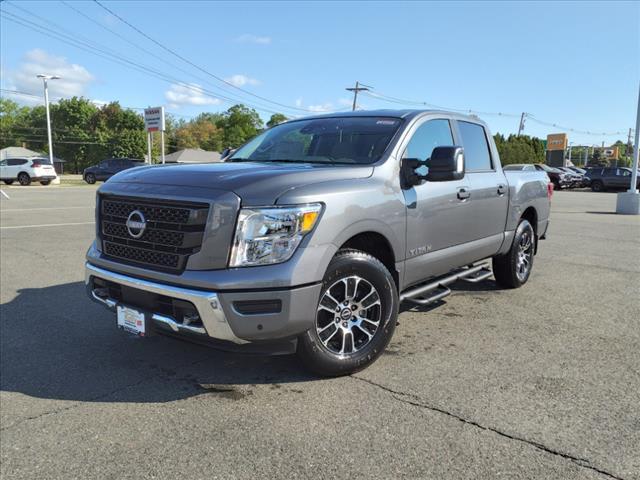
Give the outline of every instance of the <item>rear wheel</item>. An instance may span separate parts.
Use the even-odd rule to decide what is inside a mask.
[[[398,314],[398,296],[394,280],[387,268],[373,256],[357,250],[343,250],[338,252],[330,264],[324,277],[320,299],[315,314],[314,326],[300,337],[298,347],[298,355],[308,369],[320,375],[331,376],[347,375],[365,368],[374,362],[386,347],[394,333]]]
[[[591,182],[591,187],[592,191],[597,192],[601,192],[605,190],[602,182],[598,180],[595,180]]]
[[[48,185],[51,183],[51,180],[42,180],[44,181],[40,181],[41,185],[47,186]]]
[[[89,184],[95,184],[96,180],[96,179],[95,175],[91,173],[87,173],[85,176],[85,181]]]
[[[10,185],[14,183],[14,180],[3,180],[3,181],[6,185]]]
[[[18,181],[22,186],[26,186],[30,185],[31,181],[31,180],[30,176],[26,173],[25,172],[21,172],[18,176]]]
[[[501,286],[505,288],[517,288],[526,283],[530,275],[533,265],[536,238],[534,230],[532,226],[528,220],[522,219],[518,225],[512,245],[509,251],[504,255],[497,256],[493,258],[493,272],[496,282]]]

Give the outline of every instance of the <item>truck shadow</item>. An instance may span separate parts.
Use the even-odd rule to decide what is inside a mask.
[[[142,339],[131,337],[116,328],[114,315],[86,298],[83,281],[37,289],[23,289],[11,300],[0,306],[0,389],[40,398],[79,401],[124,402],[169,402],[205,393],[214,393],[234,399],[253,385],[291,383],[315,379],[303,371],[292,356],[261,356],[221,352],[208,347],[159,336]]]

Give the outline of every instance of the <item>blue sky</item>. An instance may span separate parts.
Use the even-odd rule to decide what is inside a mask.
[[[247,94],[217,80],[166,52],[93,2],[18,2],[11,0],[2,2],[1,43],[2,88],[41,96],[41,84],[34,77],[38,72],[57,73],[65,78],[51,83],[51,97],[82,95],[97,101],[119,100],[122,105],[134,107],[165,105],[168,111],[188,118],[202,111],[220,111],[239,101],[257,108],[266,120],[272,111],[280,111],[290,116],[349,108],[352,96],[343,89],[358,80],[373,87],[375,97],[363,95],[358,103],[363,109],[403,107],[384,98],[424,102],[450,108],[479,111],[495,132],[514,133],[520,118],[495,113],[519,114],[527,111],[541,121],[591,132],[626,132],[611,136],[567,132],[573,142],[590,144],[625,139],[628,128],[634,126],[640,73],[640,2],[488,2],[430,3],[408,2],[254,2],[161,2],[103,1],[104,5],[135,26],[207,72],[287,108]],[[89,44],[86,51],[37,31],[29,21]],[[541,125],[529,117],[524,133],[540,136],[565,129]],[[2,96],[33,104],[39,100],[2,91]],[[96,55],[105,51],[119,57],[122,65]],[[167,81],[152,76],[146,67],[172,78]],[[142,66],[145,72],[129,69],[127,61]],[[27,23],[28,27],[14,23],[11,18]]]

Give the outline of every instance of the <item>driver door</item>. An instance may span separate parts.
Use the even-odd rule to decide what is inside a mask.
[[[471,241],[471,232],[467,225],[468,216],[472,213],[472,204],[473,200],[470,196],[470,185],[467,177],[460,180],[433,182],[427,181],[403,190],[406,204],[407,220],[405,284],[410,285],[428,277],[445,273],[451,269],[451,262],[456,260],[448,257],[455,254],[451,247]],[[457,145],[450,120],[445,118],[431,118],[414,127],[401,158],[416,158],[422,160],[428,159],[435,147]],[[424,176],[428,171],[428,167],[421,167],[416,172]]]

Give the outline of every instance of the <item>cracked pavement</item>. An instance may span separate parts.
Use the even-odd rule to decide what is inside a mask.
[[[353,376],[327,380],[306,375],[294,357],[270,357],[230,354],[162,337],[135,340],[116,330],[113,316],[85,298],[83,283],[83,256],[95,230],[93,225],[0,230],[0,475],[3,479],[42,478],[321,478],[325,477],[474,479],[485,478],[640,479],[640,331],[637,311],[640,306],[640,219],[606,214],[615,210],[615,193],[555,192],[549,239],[541,243],[531,280],[522,290],[497,290],[493,281],[455,285],[454,294],[428,309],[404,305],[396,334],[387,352],[373,366]],[[61,189],[7,188],[10,199],[0,198],[1,226],[91,222],[93,215],[94,187]]]

